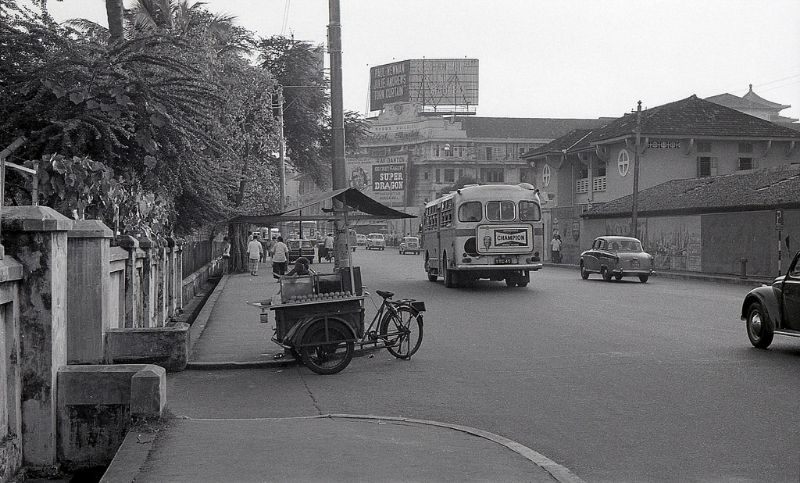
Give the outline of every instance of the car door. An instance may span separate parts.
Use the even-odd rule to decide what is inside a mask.
[[[782,312],[783,310],[783,325],[787,328],[796,330],[800,330],[800,252],[797,253],[784,280],[782,294],[783,292]]]
[[[594,271],[599,271],[600,266],[598,259],[597,252],[602,245],[603,239],[596,239],[593,243],[591,248],[586,255],[584,263],[587,269]]]

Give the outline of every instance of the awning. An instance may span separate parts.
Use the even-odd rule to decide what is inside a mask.
[[[301,206],[283,212],[264,215],[243,215],[231,219],[228,223],[248,223],[262,225],[290,221],[331,221],[344,218],[343,213],[334,213],[318,215],[300,215],[301,210],[329,200],[334,200],[342,202],[348,210],[347,216],[348,220],[375,219],[397,219],[416,218],[416,216],[393,209],[371,198],[355,188],[346,188],[322,193],[310,199]]]

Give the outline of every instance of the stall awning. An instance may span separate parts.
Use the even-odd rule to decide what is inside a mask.
[[[355,188],[346,188],[322,193],[310,199],[301,206],[279,213],[263,215],[243,215],[231,219],[228,223],[248,223],[262,225],[288,221],[325,221],[344,218],[342,213],[334,213],[319,215],[301,215],[300,212],[304,209],[331,200],[341,201],[348,210],[347,216],[348,220],[373,219],[395,219],[416,218],[416,216],[393,209],[371,198]]]

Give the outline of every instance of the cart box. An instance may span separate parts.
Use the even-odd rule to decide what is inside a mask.
[[[293,297],[306,296],[312,295],[314,285],[312,276],[292,276],[290,277],[282,276],[280,280],[280,286],[281,300],[284,304]]]

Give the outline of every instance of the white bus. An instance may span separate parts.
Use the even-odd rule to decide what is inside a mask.
[[[522,183],[518,185],[470,185],[452,192],[426,204],[422,222],[423,250],[425,254],[424,267],[431,282],[442,276],[446,287],[453,287],[479,279],[504,280],[508,286],[526,287],[530,280],[530,272],[542,269],[539,252],[544,248],[534,245],[534,226],[541,224],[541,208],[538,192],[530,184]]]

